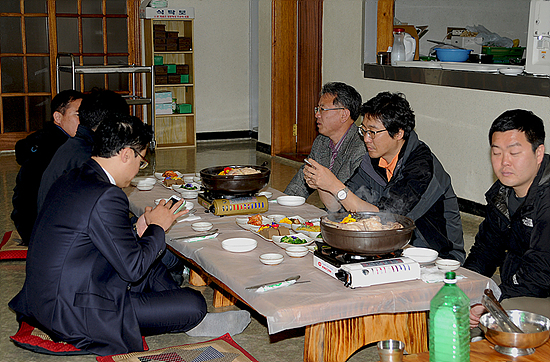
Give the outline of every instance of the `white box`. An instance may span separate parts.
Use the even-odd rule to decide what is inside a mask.
[[[155,106],[155,114],[171,114],[173,113],[172,104],[170,103],[156,103]]]
[[[475,43],[475,37],[470,37],[452,36],[451,39],[450,43],[456,46],[461,47],[466,49],[470,49],[475,53],[480,54],[482,50],[482,46],[478,44]]]
[[[163,92],[155,92],[155,102],[156,104],[161,103],[169,103],[171,104],[173,100],[172,93],[171,91],[167,91]]]
[[[145,19],[191,19],[195,18],[195,12],[193,7],[183,8],[158,8],[148,7],[150,0],[145,0],[141,3],[139,13],[139,17]]]

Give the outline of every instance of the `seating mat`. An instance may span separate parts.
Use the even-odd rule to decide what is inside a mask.
[[[15,231],[10,231],[5,233],[1,242],[0,243],[0,260],[25,260],[27,255],[27,251],[28,247],[20,245],[21,240],[19,234]]]
[[[101,357],[95,358],[99,362],[164,362],[191,362],[195,361],[208,362],[259,362],[234,341],[228,333],[218,338],[203,342],[172,347],[165,348],[144,352],[137,352],[125,354]]]

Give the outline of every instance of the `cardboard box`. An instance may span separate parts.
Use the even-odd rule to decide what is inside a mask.
[[[172,93],[171,91],[167,91],[165,92],[155,92],[155,104],[166,103],[172,104]]]
[[[185,64],[177,64],[176,67],[176,73],[179,74],[189,74],[189,65]]]
[[[191,50],[192,46],[191,39],[190,37],[179,37],[178,40],[179,47],[177,48],[181,51],[187,51]]]
[[[177,51],[178,49],[178,44],[167,44],[166,47],[166,51]]]
[[[181,8],[156,8],[148,7],[150,0],[143,0],[140,6],[139,14],[140,18],[147,19],[195,19],[195,12],[193,7]]]
[[[161,52],[166,51],[166,45],[162,44],[154,44],[154,51],[157,52]]]
[[[166,75],[167,73],[168,66],[166,65],[154,65],[155,75]]]
[[[164,24],[154,24],[153,26],[153,30],[156,31],[160,31],[164,32],[167,30],[165,29],[166,25]]]
[[[172,108],[172,104],[171,102],[169,103],[155,103],[155,114],[172,114],[173,112]]]
[[[177,74],[168,74],[168,83],[171,84],[180,84],[181,82],[181,75]]]
[[[177,31],[166,31],[166,37],[168,38],[172,38],[177,39],[179,35],[179,32]]]
[[[156,75],[155,73],[155,84],[158,85],[168,84],[168,79],[167,75]]]

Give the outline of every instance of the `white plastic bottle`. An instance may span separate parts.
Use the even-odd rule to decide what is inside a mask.
[[[394,40],[391,53],[391,65],[395,67],[397,61],[406,61],[405,48],[404,40],[405,34],[405,30],[402,28],[395,28],[393,33],[394,35]]]

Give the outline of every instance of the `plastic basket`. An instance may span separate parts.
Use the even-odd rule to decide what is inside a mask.
[[[525,50],[525,47],[514,47],[510,48],[502,47],[496,47],[482,46],[482,54],[488,54],[493,55],[493,63],[510,63],[512,59],[512,61],[516,63],[520,61],[523,57],[523,54]]]

